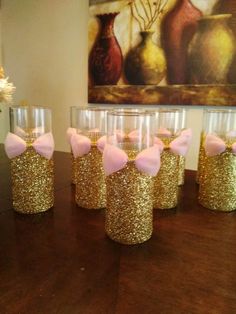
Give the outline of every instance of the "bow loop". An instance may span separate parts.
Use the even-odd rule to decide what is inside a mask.
[[[160,151],[158,146],[155,145],[151,147],[144,150],[139,153],[135,159],[135,164],[138,170],[151,176],[156,176],[160,168]]]
[[[47,133],[42,135],[35,140],[32,145],[36,152],[47,159],[51,159],[54,149],[54,141],[52,133]]]
[[[206,137],[204,146],[206,154],[206,155],[210,157],[215,156],[222,153],[226,150],[226,145],[224,141],[220,138],[217,136],[212,134],[208,134]],[[233,151],[233,147],[232,145],[232,149]]]
[[[78,134],[73,134],[71,137],[70,142],[71,140],[71,146],[74,157],[74,158],[81,157],[89,153],[89,152],[91,148],[91,141],[88,137]]]
[[[20,137],[14,134],[9,132],[6,137],[4,145],[5,145],[5,151],[7,155],[10,159],[20,155],[25,152],[25,151],[27,147],[26,142]]]
[[[180,136],[179,136],[171,142],[169,146],[171,151],[172,152],[177,155],[184,156],[187,154],[191,141],[192,137],[192,133],[191,129],[186,129],[181,132]]]
[[[76,135],[76,129],[74,128],[69,127],[66,132],[67,139],[68,143],[72,144],[71,143],[71,138],[75,133]]]

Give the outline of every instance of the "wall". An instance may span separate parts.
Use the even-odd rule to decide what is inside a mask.
[[[88,0],[55,0],[51,1],[45,0],[2,0],[2,19],[3,63],[6,73],[17,88],[14,98],[16,105],[24,101],[30,104],[48,106],[53,109],[53,130],[56,142],[56,149],[64,151],[68,149],[65,136],[65,131],[69,124],[69,107],[73,105],[84,105],[87,101],[87,50],[88,44],[87,40],[88,26]],[[194,140],[187,159],[187,169],[196,169],[197,162],[200,128],[201,128],[202,108],[190,108],[187,123],[194,130]],[[6,133],[7,127],[0,122],[1,127]],[[7,117],[7,111],[4,116]]]
[[[86,0],[81,1],[75,0],[55,0],[51,1],[45,0],[2,0],[3,57],[3,63],[6,73],[14,83],[16,87],[15,99],[15,104],[19,104],[23,101],[32,104],[52,107],[53,113],[53,130],[58,150],[63,150],[68,149],[65,139],[65,131],[69,124],[69,107],[73,105],[82,105],[86,104],[87,96],[87,37],[88,3]]]

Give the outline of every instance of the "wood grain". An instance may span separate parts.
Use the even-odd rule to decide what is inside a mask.
[[[197,188],[194,171],[186,171],[186,182],[180,193],[180,205],[174,210],[154,211],[154,236],[147,242],[141,245],[131,246],[120,245],[108,239],[104,232],[104,212],[85,210],[76,206],[74,199],[74,188],[70,184],[70,153],[55,153],[56,174],[55,183],[55,208],[41,215],[19,215],[10,208],[9,164],[1,149],[0,158],[0,208],[0,313],[12,314],[17,313],[66,313],[101,314],[105,313],[126,314],[146,313],[177,314],[181,313],[194,314],[236,314],[236,213],[217,213],[203,208],[197,202]]]

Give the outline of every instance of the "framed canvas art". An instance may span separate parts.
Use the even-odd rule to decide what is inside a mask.
[[[120,0],[114,1],[90,0],[89,41],[89,82],[88,103],[128,104],[209,105],[232,106],[236,105],[236,0],[228,0]]]

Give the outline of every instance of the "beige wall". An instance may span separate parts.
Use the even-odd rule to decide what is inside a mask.
[[[17,87],[14,99],[16,104],[26,101],[30,104],[49,106],[53,109],[53,130],[55,137],[57,150],[68,150],[65,135],[65,131],[69,124],[69,107],[73,105],[84,105],[87,101],[87,50],[88,44],[87,40],[88,28],[88,0],[55,0],[51,1],[45,0],[2,0],[2,19],[3,63],[6,73]],[[191,108],[188,113],[187,124],[194,130],[194,140],[187,159],[187,169],[196,169],[202,112],[202,108]],[[8,121],[4,119],[4,125],[0,121],[1,133],[7,131]],[[7,117],[7,111],[4,116]]]
[[[87,96],[87,36],[88,4],[88,0],[55,0],[51,1],[45,0],[2,0],[3,57],[3,62],[6,74],[9,76],[16,86],[16,91],[14,99],[16,105],[24,101],[30,104],[48,106],[53,109],[53,130],[56,142],[56,148],[59,150],[64,150],[68,148],[65,140],[65,131],[69,123],[69,107],[73,105],[79,105],[86,104]]]

